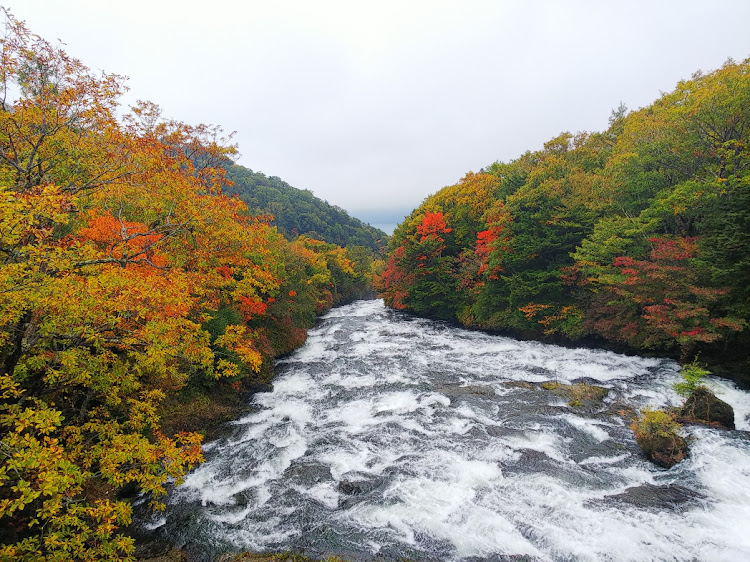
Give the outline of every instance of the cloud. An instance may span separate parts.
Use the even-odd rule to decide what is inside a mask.
[[[69,52],[92,67],[130,76],[128,100],[147,99],[161,104],[168,116],[190,122],[211,122],[236,131],[244,166],[280,177],[296,187],[312,189],[318,196],[350,210],[412,208],[429,194],[494,161],[512,159],[563,131],[605,129],[610,112],[622,101],[633,109],[647,104],[698,69],[712,70],[730,56],[741,59],[750,55],[745,23],[750,20],[750,3],[744,1],[614,2],[385,1],[373,2],[291,1],[209,2],[139,0],[120,2],[27,0],[8,7],[34,31],[49,39],[62,38]]]

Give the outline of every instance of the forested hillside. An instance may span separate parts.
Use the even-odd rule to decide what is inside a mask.
[[[130,499],[141,491],[157,509],[169,479],[179,484],[186,470],[202,460],[201,435],[193,432],[240,400],[244,388],[271,375],[271,359],[302,344],[317,315],[338,301],[355,298],[369,291],[370,256],[356,248],[350,250],[303,235],[291,242],[238,199],[221,193],[228,185],[223,165],[236,151],[215,127],[164,120],[155,104],[142,103],[118,120],[122,77],[95,73],[32,33],[6,12],[0,65],[3,94],[0,103],[0,560],[129,560],[134,542],[117,530],[130,522]]]
[[[378,282],[388,305],[414,313],[458,321],[467,326],[510,331],[528,336],[578,341],[584,338],[596,338],[635,350],[672,354],[686,361],[698,354],[726,364],[734,360],[747,368],[750,336],[750,59],[738,64],[730,61],[714,73],[697,73],[646,108],[628,113],[623,107],[612,115],[609,129],[600,133],[564,133],[546,143],[542,150],[526,153],[511,162],[497,162],[430,196],[398,227],[391,240],[388,266]]]
[[[344,247],[351,246],[363,246],[374,252],[383,250],[388,239],[385,233],[351,216],[344,210],[315,197],[311,191],[294,188],[276,176],[269,177],[239,165],[232,165],[227,168],[227,177],[234,183],[224,191],[239,195],[255,215],[269,214],[273,216],[272,224],[288,238],[292,239],[299,235],[305,235]]]

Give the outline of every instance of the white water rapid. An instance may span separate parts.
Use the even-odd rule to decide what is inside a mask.
[[[170,497],[168,509],[150,524],[152,528],[187,550],[196,559],[209,560],[219,552],[294,550],[316,558],[332,553],[348,560],[362,560],[717,561],[750,561],[750,395],[726,381],[712,378],[707,384],[735,409],[737,431],[723,431],[694,426],[685,428],[692,447],[689,459],[666,471],[644,460],[620,411],[680,403],[671,385],[679,380],[676,363],[588,349],[570,349],[467,331],[436,322],[412,318],[387,310],[380,301],[363,301],[332,310],[312,332],[304,347],[278,365],[273,392],[256,394],[249,415],[234,423],[226,437],[205,446],[207,458]],[[602,403],[570,406],[568,398],[540,388],[543,381],[586,382],[610,389]]]

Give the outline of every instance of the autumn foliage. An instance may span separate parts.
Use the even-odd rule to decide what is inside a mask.
[[[452,231],[447,225],[442,212],[428,213],[421,216],[415,228],[415,233],[404,239],[391,255],[384,270],[375,282],[382,292],[386,303],[397,309],[410,309],[418,312],[446,318],[450,317],[450,305],[446,306],[455,285],[452,273],[452,257],[444,255],[448,245],[448,237]]]
[[[716,303],[728,294],[728,288],[699,286],[697,270],[689,264],[699,251],[698,239],[693,237],[672,238],[649,238],[652,247],[647,260],[637,260],[627,256],[617,256],[611,266],[620,273],[604,280],[605,290],[611,311],[591,326],[602,335],[638,346],[653,348],[679,347],[682,359],[688,360],[698,343],[713,343],[733,332],[740,332],[744,324],[741,319],[723,315]]]
[[[241,201],[221,194],[226,181],[224,168],[236,149],[217,127],[187,124],[163,119],[158,106],[142,102],[119,120],[116,116],[123,79],[113,75],[94,75],[81,63],[33,34],[6,12],[0,76],[4,93],[0,107],[0,496],[0,560],[71,560],[130,559],[134,542],[117,530],[130,523],[131,511],[124,490],[143,492],[159,510],[168,479],[179,484],[186,471],[202,460],[201,436],[194,432],[162,432],[162,404],[188,390],[205,393],[222,387],[237,393],[247,383],[269,376],[272,358],[301,344],[317,313],[366,289],[369,273],[346,249],[307,238],[289,242],[269,225],[269,217],[253,217]]]
[[[665,353],[687,361],[699,352],[717,362],[730,361],[747,364],[750,350],[750,184],[750,61],[729,62],[713,73],[697,73],[648,107],[629,114],[624,106],[613,112],[608,129],[601,133],[563,133],[509,163],[497,162],[428,197],[396,230],[391,240],[386,268],[378,282],[386,303],[396,309],[460,322],[464,325],[556,340],[598,339],[623,348]]]

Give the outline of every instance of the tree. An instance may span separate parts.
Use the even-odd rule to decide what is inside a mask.
[[[164,396],[181,388],[194,372],[220,376],[233,375],[233,369],[214,355],[220,345],[229,349],[255,370],[260,365],[253,334],[243,326],[226,330],[213,344],[200,323],[225,299],[263,299],[279,286],[265,260],[263,240],[270,228],[243,216],[244,204],[216,194],[223,181],[223,171],[212,166],[234,152],[233,147],[221,145],[214,128],[161,121],[154,105],[140,105],[123,126],[113,116],[121,86],[118,76],[93,76],[82,64],[35,36],[6,12],[6,34],[2,41],[2,79],[4,94],[0,111],[0,436],[0,520],[5,531],[0,542],[0,558],[38,560],[129,558],[133,541],[115,532],[130,521],[130,504],[117,498],[117,491],[133,484],[150,496],[156,509],[168,479],[180,481],[186,470],[201,460],[200,435],[185,433],[167,437],[160,432],[158,409]],[[234,272],[231,283],[216,270],[231,259]]]
[[[653,247],[647,260],[638,260],[625,256],[615,258],[613,265],[620,273],[606,281],[610,286],[608,301],[603,306],[610,309],[594,325],[594,329],[609,339],[622,338],[636,347],[655,348],[679,348],[681,359],[685,360],[693,354],[697,344],[714,342],[744,327],[744,320],[721,314],[721,299],[728,291],[723,288],[710,288],[698,284],[697,273],[690,262],[697,252],[698,244],[696,238],[653,238],[649,240]]]
[[[453,270],[454,257],[443,254],[447,247],[446,238],[453,230],[446,225],[443,213],[425,213],[415,228],[414,233],[408,235],[405,240],[391,255],[384,271],[380,277],[378,285],[385,296],[386,302],[394,308],[412,310],[419,313],[446,319],[453,317],[456,305],[450,296],[454,292],[456,282]]]

